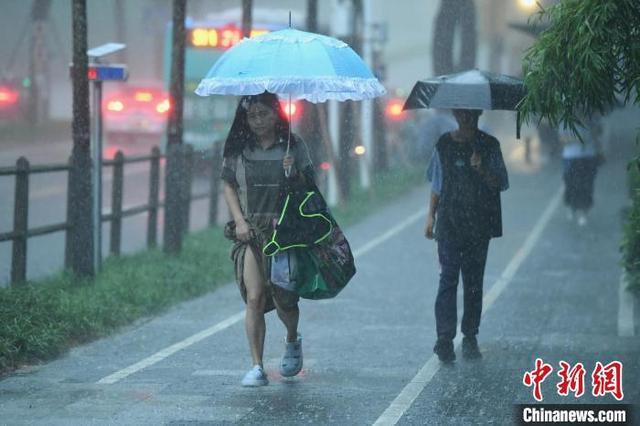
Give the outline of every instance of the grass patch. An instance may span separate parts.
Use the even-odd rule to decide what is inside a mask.
[[[230,242],[224,238],[221,228],[212,228],[190,234],[185,240],[182,252],[176,256],[167,256],[160,250],[151,250],[132,255],[108,258],[100,274],[92,282],[79,280],[69,273],[62,273],[47,279],[31,282],[22,287],[0,289],[0,374],[5,374],[22,365],[36,363],[53,358],[75,345],[108,335],[118,328],[144,317],[156,315],[175,304],[204,294],[233,280],[233,266],[229,258]],[[422,171],[416,168],[382,175],[374,181],[370,193],[354,188],[349,204],[333,210],[335,216],[343,228],[355,222],[401,195],[421,181]]]
[[[92,283],[76,279],[68,272],[18,288],[2,289],[0,293],[0,372],[5,372],[24,364],[46,360],[56,356],[72,345],[86,342],[106,335],[115,329],[142,317],[157,314],[173,304],[201,295],[232,279],[233,273],[232,263],[228,260],[229,246],[219,227],[194,233],[186,239],[182,252],[177,256],[168,256],[158,249],[127,256],[107,259],[101,272]]]

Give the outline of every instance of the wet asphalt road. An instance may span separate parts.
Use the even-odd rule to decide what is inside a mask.
[[[73,350],[64,357],[46,365],[24,369],[0,382],[0,424],[169,424],[372,424],[379,420],[389,423],[389,406],[396,401],[395,421],[401,425],[444,424],[512,424],[513,404],[534,402],[532,391],[521,383],[524,372],[531,370],[537,357],[558,368],[558,361],[583,362],[589,375],[596,362],[622,361],[624,403],[640,404],[640,344],[637,322],[631,328],[635,336],[620,336],[619,313],[621,210],[628,205],[623,162],[612,155],[596,183],[596,205],[585,229],[567,221],[558,197],[561,185],[559,164],[551,163],[543,167],[524,167],[508,160],[511,188],[503,196],[504,237],[491,242],[485,278],[485,309],[479,340],[484,359],[472,362],[459,359],[454,365],[443,367],[433,359],[432,348],[435,339],[434,306],[438,274],[435,244],[422,236],[428,190],[421,187],[345,231],[355,252],[358,273],[342,294],[327,302],[303,301],[300,329],[304,340],[305,370],[295,379],[282,379],[277,372],[284,330],[274,313],[268,316],[265,361],[271,384],[259,389],[243,389],[238,383],[251,364],[240,314],[244,308],[233,284],[211,294],[179,306],[160,317],[140,322],[116,335]],[[555,393],[556,376],[543,383],[544,403],[615,403],[611,396],[560,397]],[[405,225],[382,242],[374,240],[397,225]],[[414,380],[425,364],[430,372],[428,380]]]

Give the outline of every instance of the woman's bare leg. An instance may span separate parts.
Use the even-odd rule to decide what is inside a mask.
[[[283,311],[276,302],[276,308],[278,316],[285,326],[287,330],[287,342],[297,342],[297,333],[299,318],[299,309],[297,306],[293,309],[288,311]]]
[[[263,355],[266,327],[265,322],[264,311],[266,300],[265,284],[252,250],[247,247],[244,259],[244,275],[243,277],[247,293],[247,300],[245,322],[245,326],[254,365],[263,365]]]

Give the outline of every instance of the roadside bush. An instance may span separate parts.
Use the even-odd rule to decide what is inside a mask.
[[[640,294],[640,169],[640,162],[635,158],[629,165],[628,174],[628,179],[630,195],[632,203],[631,207],[627,215],[624,230],[624,235],[622,245],[624,267],[627,273],[627,280],[629,284],[629,288]]]

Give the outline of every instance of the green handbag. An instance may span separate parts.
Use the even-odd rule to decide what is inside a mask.
[[[329,237],[321,243],[308,248],[294,248],[296,259],[296,286],[295,291],[300,297],[312,300],[333,298],[343,289],[354,275],[356,271],[354,259],[349,244],[341,230],[334,221],[334,225]]]

